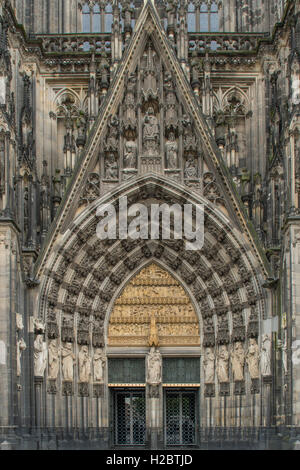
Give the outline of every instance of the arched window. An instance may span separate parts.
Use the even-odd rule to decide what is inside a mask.
[[[218,32],[219,30],[219,11],[218,6],[216,2],[214,2],[211,4],[210,13],[210,31],[213,32]]]
[[[100,8],[98,4],[97,4],[93,7],[92,20],[92,32],[94,33],[101,32],[101,23]]]
[[[88,4],[84,4],[82,8],[82,18],[83,32],[86,33],[90,33],[91,31],[91,15],[90,8]]]
[[[111,32],[112,28],[113,18],[113,14],[112,5],[110,4],[108,4],[105,9],[105,32]]]
[[[219,32],[219,10],[218,3],[215,1],[211,2],[203,1],[201,2],[190,2],[188,6],[187,18],[188,28],[189,32]]]
[[[89,5],[89,3],[85,3],[82,7],[82,29],[84,33],[96,33],[111,32],[113,19],[112,9],[112,5],[108,4],[105,9],[97,3],[93,5]]]
[[[206,4],[204,3],[202,3],[200,10],[200,32],[208,32],[209,30],[209,19],[208,8]]]
[[[195,32],[196,30],[196,15],[195,8],[193,4],[194,3],[189,3],[188,8],[188,18],[187,16],[188,30],[190,32]]]

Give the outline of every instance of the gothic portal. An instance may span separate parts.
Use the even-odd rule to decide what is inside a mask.
[[[155,1],[0,0],[0,449],[29,449],[196,448],[298,448],[300,433],[299,345],[300,335],[300,211],[300,98],[300,0],[243,0],[237,8],[237,0]],[[187,250],[188,236],[176,237],[175,217],[171,213],[200,205],[204,208],[204,243],[202,249]],[[138,227],[140,237],[122,236],[121,219],[124,215],[124,200],[130,208],[129,223],[138,212],[169,207],[170,237],[163,237],[163,218],[159,219],[157,237],[152,237],[149,216]],[[107,206],[115,215],[115,236],[98,238],[99,210]]]

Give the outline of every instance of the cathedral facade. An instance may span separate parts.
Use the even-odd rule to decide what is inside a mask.
[[[298,448],[300,435],[300,0],[103,1],[99,0],[0,0],[0,449],[124,449]],[[124,213],[120,200],[130,205],[129,220],[144,208],[198,206],[204,207],[204,244],[200,250],[187,250],[187,240],[174,235],[175,214],[171,227],[174,237],[127,236],[98,238],[99,208],[107,205],[116,211],[118,229]]]

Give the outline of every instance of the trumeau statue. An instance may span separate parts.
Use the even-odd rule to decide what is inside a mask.
[[[47,363],[47,358],[48,354],[46,342],[44,342],[44,340],[43,335],[38,335],[35,340],[34,343],[34,375],[37,377],[43,377],[46,369]]]
[[[150,353],[148,354],[147,361],[147,383],[151,385],[157,385],[161,383],[162,379],[162,362],[161,355],[158,350],[157,352],[155,348],[156,347],[152,347]]]
[[[218,352],[217,361],[217,371],[218,379],[220,383],[225,383],[229,382],[228,367],[229,369],[229,355],[227,347],[225,345],[221,345]]]
[[[94,355],[93,362],[94,378],[94,382],[99,383],[103,383],[104,381],[104,372],[106,361],[106,357],[105,357],[102,349],[96,349]]]
[[[243,381],[244,379],[245,354],[242,343],[237,341],[234,345],[233,350],[231,354],[231,360],[233,373],[234,381]]]
[[[270,376],[271,374],[271,339],[269,335],[265,334],[262,339],[261,358],[261,370],[262,376]]]
[[[79,382],[84,383],[89,382],[90,377],[91,373],[91,360],[89,356],[89,351],[87,346],[82,346],[78,355],[79,369]]]
[[[53,340],[49,342],[48,351],[48,359],[49,365],[48,374],[48,378],[53,380],[57,379],[58,374],[59,370],[59,362],[60,352],[57,345],[57,340]]]
[[[17,375],[18,377],[21,376],[21,358],[22,352],[26,350],[26,344],[23,338],[21,338],[21,339],[17,341]]]
[[[73,368],[75,360],[75,356],[73,352],[73,347],[72,343],[66,343],[62,348],[61,352],[62,360],[62,367],[63,379],[66,381],[73,381],[74,375],[74,368]]]
[[[215,382],[215,358],[214,349],[212,348],[206,348],[205,353],[204,360],[203,365],[204,363],[204,376],[205,384],[211,384]]]
[[[255,339],[251,338],[250,341],[246,359],[247,359],[247,362],[251,379],[255,379],[259,378],[259,348]]]

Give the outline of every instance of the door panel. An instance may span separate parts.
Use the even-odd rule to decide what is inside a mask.
[[[196,438],[196,392],[180,392],[166,391],[165,398],[165,427],[166,445],[194,445]]]
[[[118,445],[145,445],[146,414],[145,411],[145,392],[115,392],[115,443]]]

